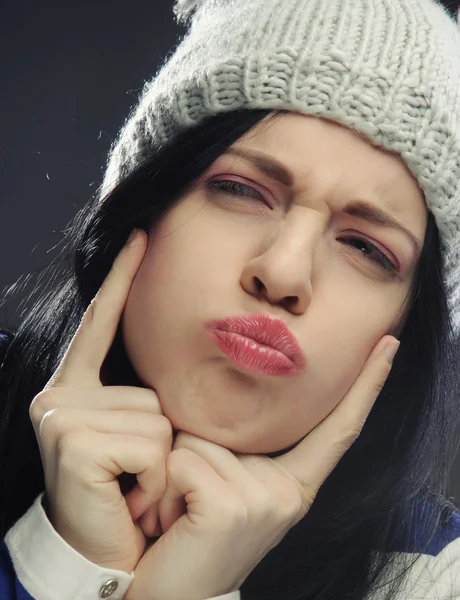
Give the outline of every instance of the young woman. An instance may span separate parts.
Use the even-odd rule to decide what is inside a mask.
[[[3,330],[0,360],[0,513],[1,517],[0,594],[1,599],[78,600],[105,598],[134,600],[361,599],[460,598],[460,517],[447,495],[458,421],[460,298],[460,130],[460,33],[443,8],[432,0],[252,0],[209,0],[175,6],[179,18],[194,18],[182,44],[145,91],[112,148],[101,190],[75,218],[66,235],[63,262],[49,267],[49,281],[15,333]]]

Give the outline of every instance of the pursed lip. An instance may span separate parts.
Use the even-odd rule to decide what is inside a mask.
[[[296,366],[300,370],[304,370],[306,366],[306,358],[300,347],[294,335],[284,323],[279,319],[274,318],[264,313],[252,313],[240,315],[230,316],[225,318],[211,321],[205,325],[205,329],[217,329],[223,331],[239,334],[252,339],[257,342],[273,348],[288,357]]]

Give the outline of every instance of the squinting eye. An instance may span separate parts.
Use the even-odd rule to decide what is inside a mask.
[[[267,204],[263,195],[253,188],[240,182],[231,180],[222,179],[207,182],[207,186],[214,191],[220,191],[235,196],[240,196],[257,200]],[[365,239],[356,237],[340,238],[337,239],[343,239],[348,242],[357,242],[361,245],[367,246],[371,251],[368,253],[359,252],[364,259],[378,264],[386,272],[395,277],[398,272],[398,267],[383,253],[372,243]]]
[[[387,272],[391,275],[396,275],[398,272],[398,267],[391,262],[375,245],[371,243],[367,240],[359,237],[351,237],[347,238],[338,238],[340,239],[345,239],[345,241],[355,241],[359,242],[359,245],[364,245],[371,249],[371,251],[369,254],[365,254],[361,253],[366,259],[377,263]],[[375,258],[370,258],[373,253]]]
[[[217,180],[209,181],[207,184],[210,188],[216,190],[236,196],[242,196],[248,198],[253,198],[261,201],[267,204],[262,194],[253,188],[242,183],[237,181],[221,179],[222,180]]]

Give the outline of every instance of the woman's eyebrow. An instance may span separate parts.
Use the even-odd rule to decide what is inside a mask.
[[[234,147],[230,147],[223,153],[242,157],[252,162],[255,167],[269,177],[278,181],[287,186],[292,186],[294,182],[294,177],[291,171],[275,159],[256,151],[252,151]]]
[[[374,204],[363,199],[357,199],[347,203],[342,212],[357,217],[377,226],[393,228],[404,234],[409,239],[418,257],[421,251],[421,244],[414,234],[392,216]],[[262,153],[235,147],[230,147],[223,153],[242,157],[248,160],[260,171],[269,177],[282,183],[287,186],[292,186],[295,179],[291,171],[278,161]]]
[[[343,212],[367,221],[375,225],[383,227],[389,227],[397,230],[404,234],[410,241],[417,255],[418,256],[421,251],[421,244],[414,234],[393,217],[389,214],[378,207],[363,200],[355,200],[350,202],[344,207]]]

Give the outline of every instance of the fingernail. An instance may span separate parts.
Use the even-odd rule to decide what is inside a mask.
[[[388,361],[390,365],[393,363],[393,360],[398,350],[400,345],[400,341],[396,341],[394,342],[390,342],[390,343],[385,350],[385,353]]]

